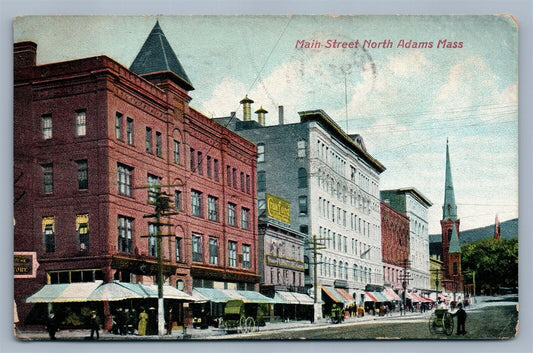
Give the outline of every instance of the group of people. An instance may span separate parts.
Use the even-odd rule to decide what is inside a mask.
[[[147,330],[150,316],[142,306],[138,315],[135,309],[122,308],[118,308],[113,316],[112,328],[110,332],[114,334],[123,335],[134,334],[137,329],[137,334],[142,336],[147,334]]]

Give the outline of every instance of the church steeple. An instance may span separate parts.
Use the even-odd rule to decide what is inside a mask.
[[[160,75],[165,74],[169,77],[182,88],[188,91],[195,90],[186,73],[157,21],[130,67],[130,70],[140,75],[150,76],[156,74]]]
[[[449,151],[448,141],[447,139],[446,150],[446,168],[445,187],[445,191],[443,209],[443,220],[451,219],[456,221],[457,217],[457,207],[455,203],[454,189],[453,184],[452,177],[450,160]]]

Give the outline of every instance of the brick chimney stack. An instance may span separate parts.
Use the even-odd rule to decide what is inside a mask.
[[[22,42],[18,42],[14,44],[14,69],[21,68],[25,68],[37,65],[36,64],[36,60],[37,44],[33,42],[29,41]]]

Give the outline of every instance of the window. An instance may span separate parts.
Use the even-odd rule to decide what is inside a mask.
[[[133,145],[134,143],[134,136],[133,119],[129,118],[127,118],[127,128],[126,132],[127,142],[128,144]]]
[[[128,217],[122,216],[118,216],[118,251],[126,253],[132,253],[132,227],[133,219]]]
[[[191,213],[193,216],[202,217],[202,193],[200,192],[195,190],[191,190]]]
[[[53,191],[53,165],[51,164],[45,164],[41,166],[43,174],[43,193],[52,193]]]
[[[177,164],[181,163],[180,162],[180,142],[174,140],[174,149],[173,153],[174,157],[174,162]]]
[[[117,177],[118,189],[118,193],[122,195],[131,196],[131,180],[133,168],[130,167],[122,164],[118,164],[117,167]]]
[[[212,221],[218,221],[218,198],[217,198],[213,196],[208,196],[208,219]]]
[[[84,190],[88,189],[88,167],[87,160],[81,160],[76,162],[77,166],[78,184],[78,189],[80,190]]]
[[[175,209],[178,210],[182,210],[182,192],[177,190],[176,190],[174,194]]]
[[[158,157],[162,157],[162,136],[161,132],[156,132],[156,156]]]
[[[86,112],[85,110],[81,110],[76,112],[76,116],[75,127],[76,125],[75,132],[75,136],[77,137],[81,137],[86,136]]]
[[[242,245],[242,267],[247,269],[251,268],[250,251],[250,245]]]
[[[190,155],[189,166],[191,171],[194,172],[196,169],[195,154],[195,150],[192,148],[190,148]]]
[[[344,271],[345,279],[348,280],[348,263],[345,263],[344,266]]]
[[[212,177],[212,158],[209,156],[207,156],[207,162],[206,160],[207,168],[206,166],[207,172],[207,177],[210,178]]]
[[[298,150],[298,157],[306,157],[306,141],[304,140],[300,140],[297,142]]]
[[[159,184],[159,177],[156,176],[148,173],[147,178],[147,183],[150,187],[148,189],[148,203],[151,204],[155,204],[157,200],[159,191],[160,191]]]
[[[43,115],[41,118],[41,124],[42,138],[43,140],[47,140],[52,138],[52,116],[50,115]]]
[[[218,265],[218,239],[210,236],[209,241],[209,263],[211,264]]]
[[[219,161],[216,159],[214,159],[213,172],[213,176],[215,181],[219,181],[219,172],[220,174],[219,167]]]
[[[298,171],[298,188],[306,188],[307,186],[307,172],[305,168],[299,168]]]
[[[299,214],[302,215],[307,215],[308,211],[307,202],[307,196],[301,196],[298,198],[299,208]]]
[[[245,179],[244,174],[242,171],[240,174],[240,190],[243,192],[245,192]]]
[[[235,226],[235,213],[236,205],[232,203],[228,203],[228,224],[234,226]]]
[[[192,260],[196,262],[202,262],[202,239],[200,235],[193,235],[192,238]]]
[[[43,234],[45,249],[46,252],[55,252],[55,220],[53,216],[49,216],[51,217],[43,217],[42,220],[42,224]]]
[[[237,176],[237,171],[234,167],[232,170],[232,184],[233,188],[237,188],[237,181],[238,183]]]
[[[257,160],[259,162],[263,162],[265,161],[265,157],[264,152],[265,154],[265,145],[263,144],[258,144],[257,147],[257,151],[258,155]]]
[[[148,252],[150,256],[157,256],[157,241],[156,237],[157,231],[156,225],[149,223],[148,226],[148,236],[149,234],[148,241]]]
[[[181,253],[182,245],[182,239],[178,237],[175,237],[175,252],[176,262],[180,262],[182,257]]]
[[[241,208],[241,228],[244,229],[249,229],[250,210],[246,208],[242,207],[244,208]]]
[[[228,246],[228,266],[232,267],[236,267],[237,265],[237,243],[232,241],[229,241]]]
[[[145,136],[146,153],[152,153],[153,149],[152,144],[152,129],[148,127],[146,127]]]
[[[81,214],[76,216],[76,229],[78,241],[79,249],[81,251],[89,251],[89,232],[88,221],[89,219],[88,214]]]
[[[202,166],[203,160],[202,152],[198,151],[197,154],[197,171],[199,174],[203,174],[203,170]]]
[[[257,192],[262,192],[266,191],[266,175],[265,171],[258,171],[257,174]]]
[[[123,117],[121,113],[117,112],[115,118],[115,136],[117,139],[122,140],[123,136],[122,135],[122,119]]]

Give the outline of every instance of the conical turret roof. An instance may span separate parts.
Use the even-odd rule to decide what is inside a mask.
[[[189,91],[194,89],[187,75],[161,28],[158,21],[157,21],[130,67],[130,70],[140,75],[144,75],[163,72],[172,72],[175,76],[176,82],[183,88]]]

